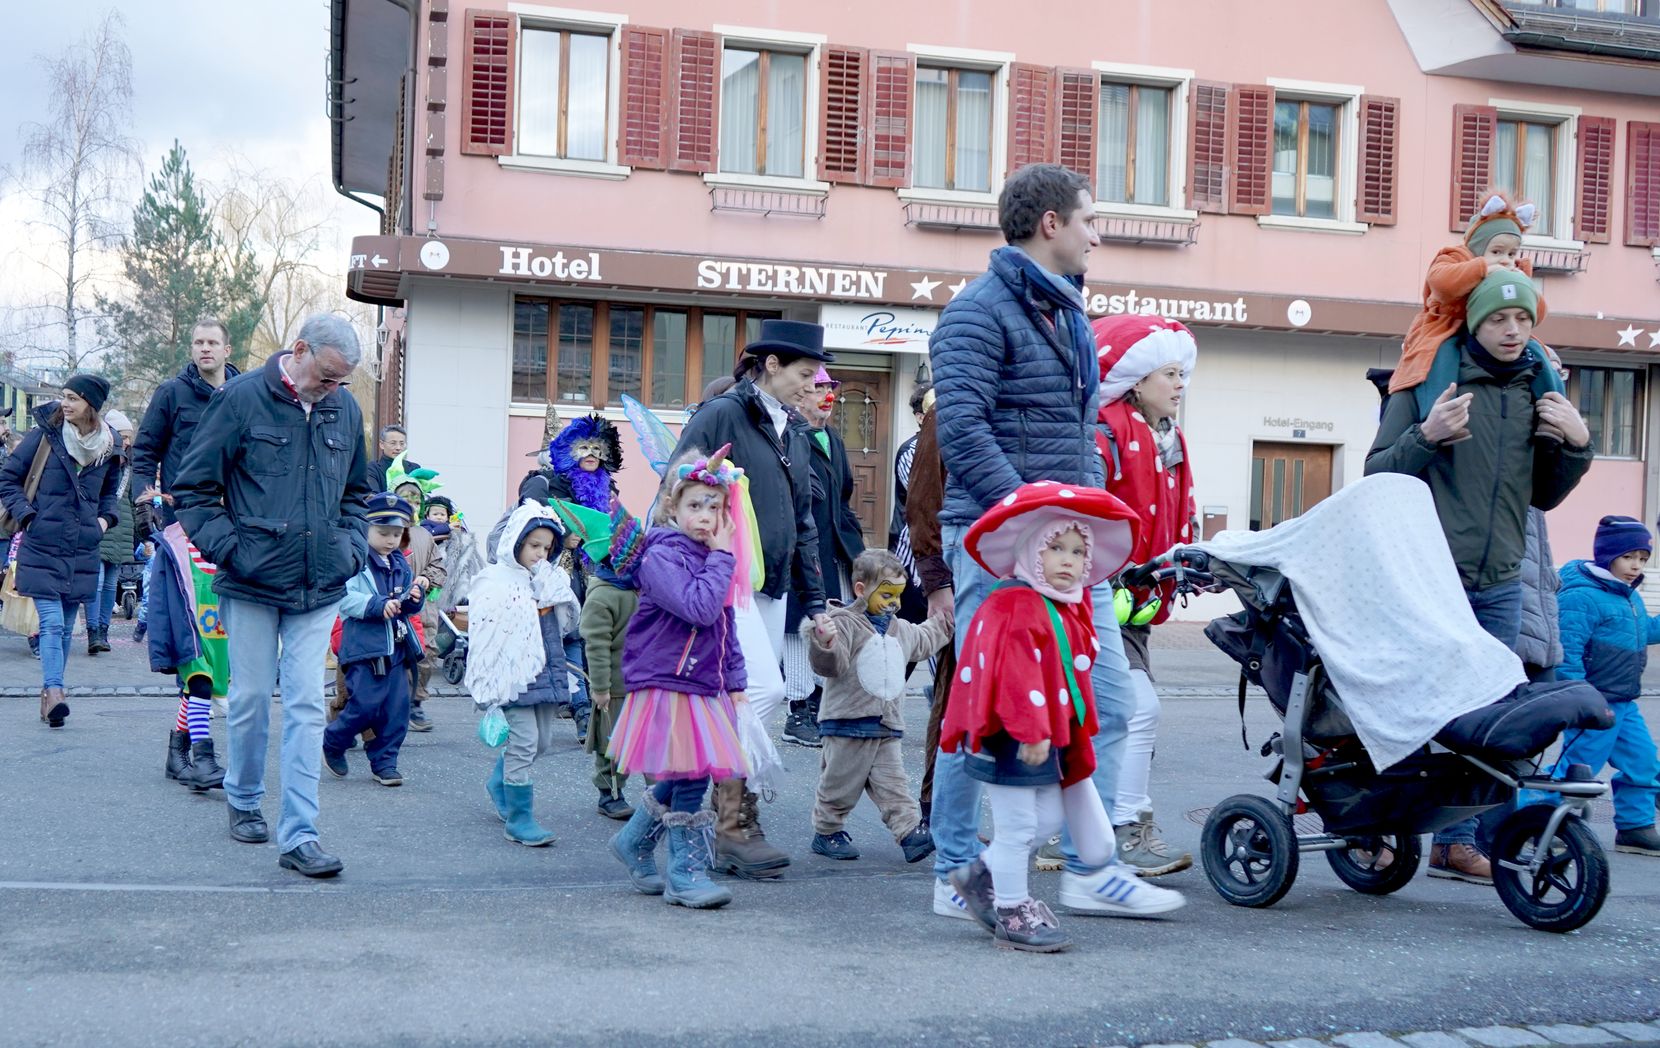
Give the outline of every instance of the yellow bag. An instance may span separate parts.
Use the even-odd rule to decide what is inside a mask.
[[[23,636],[30,636],[39,631],[38,613],[33,599],[17,593],[16,586],[17,563],[9,565],[0,584],[0,601],[4,601],[0,613],[0,627]]]

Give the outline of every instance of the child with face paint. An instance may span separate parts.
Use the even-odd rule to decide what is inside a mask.
[[[824,620],[802,624],[812,670],[825,679],[817,729],[824,745],[813,817],[815,835],[810,846],[815,853],[839,860],[857,859],[860,853],[842,827],[861,796],[868,793],[910,864],[932,854],[935,846],[909,788],[900,753],[904,727],[899,705],[906,688],[906,667],[940,651],[951,640],[952,622],[949,612],[941,612],[918,626],[895,617],[908,575],[899,559],[887,550],[868,549],[855,558],[851,572],[854,600],[849,606],[834,606]]]

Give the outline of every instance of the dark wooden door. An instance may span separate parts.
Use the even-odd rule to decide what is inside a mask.
[[[854,482],[853,507],[860,519],[866,545],[885,548],[891,511],[893,482],[893,451],[891,437],[891,399],[892,377],[889,372],[871,372],[836,369],[833,373],[842,383],[830,423],[841,435],[846,446]]]
[[[1263,530],[1301,514],[1331,494],[1332,487],[1333,445],[1266,442],[1253,442],[1250,490],[1250,530]]]

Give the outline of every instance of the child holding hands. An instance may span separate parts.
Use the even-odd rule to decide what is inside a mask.
[[[656,780],[628,822],[610,841],[611,852],[627,867],[634,889],[689,908],[716,908],[731,902],[731,892],[708,879],[713,813],[700,810],[710,782],[744,777],[748,772],[738,730],[738,704],[746,701],[747,674],[736,636],[734,603],[751,599],[750,579],[737,565],[751,563],[737,489],[743,470],[724,462],[729,445],[706,457],[693,451],[668,468],[637,571],[638,605],[629,623],[622,658],[622,673],[627,695],[616,718],[609,751],[622,774],[640,774]],[[659,873],[653,853],[666,831],[670,843],[667,878]]]
[[[1091,777],[1096,763],[1091,740],[1098,727],[1089,671],[1098,650],[1088,591],[1123,567],[1134,544],[1138,518],[1107,492],[1049,482],[1024,484],[980,518],[965,537],[965,550],[989,572],[1001,578],[968,626],[940,737],[944,751],[966,747],[965,773],[986,783],[995,825],[994,837],[981,858],[951,874],[952,884],[999,947],[1054,953],[1071,945],[1051,910],[1028,892],[1028,865],[1032,849],[1066,826],[1087,874],[1062,873],[1060,901],[1070,908],[1099,915],[1150,916],[1179,908],[1185,901],[1178,893],[1142,882],[1132,869],[1115,861],[1114,833]]]
[[[887,550],[867,549],[854,560],[851,573],[855,602],[802,625],[811,669],[825,680],[817,724],[822,742],[821,767],[813,816],[812,851],[833,859],[854,860],[861,854],[842,827],[863,793],[871,796],[909,864],[918,862],[934,851],[933,841],[922,821],[920,806],[910,793],[900,753],[904,724],[899,705],[906,689],[906,667],[939,652],[952,639],[950,613],[935,614],[919,626],[895,617],[909,576],[899,558]]]

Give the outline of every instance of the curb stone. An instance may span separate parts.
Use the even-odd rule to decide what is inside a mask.
[[[1335,1035],[1326,1040],[1305,1037],[1267,1042],[1268,1048],[1534,1048],[1551,1045],[1660,1044],[1660,1022],[1613,1021],[1597,1023],[1570,1023],[1517,1026],[1500,1025],[1460,1028],[1450,1031],[1422,1031],[1388,1034],[1377,1031],[1354,1031]],[[1199,1042],[1198,1048],[1264,1048],[1260,1043],[1238,1038]],[[1196,1048],[1192,1045],[1166,1045],[1140,1045],[1144,1048]]]

